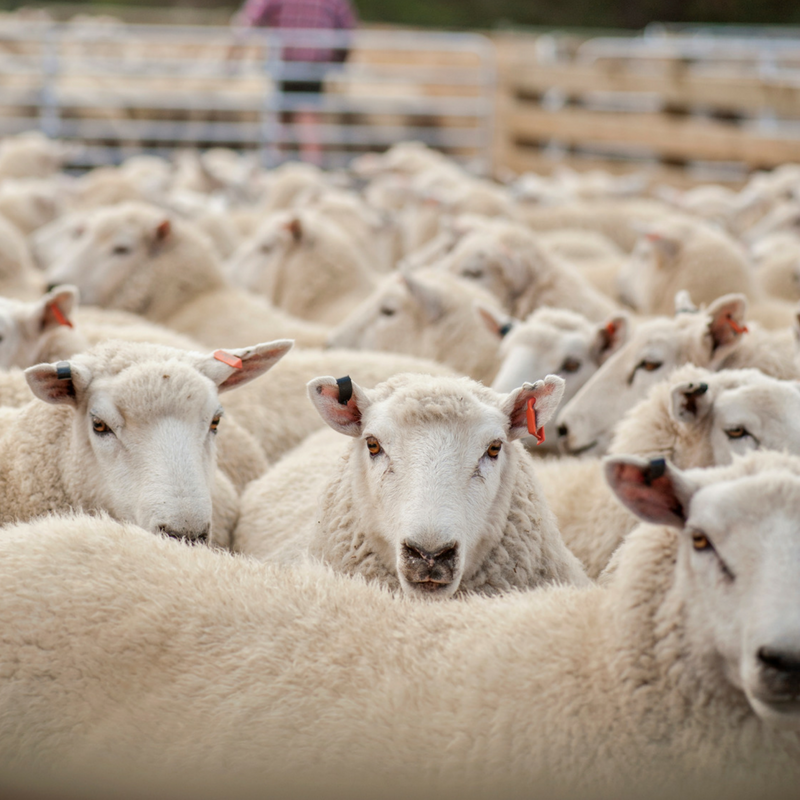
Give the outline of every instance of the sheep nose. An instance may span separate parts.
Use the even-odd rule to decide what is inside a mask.
[[[558,425],[557,430],[558,436],[561,438],[566,438],[569,434],[569,430],[566,424],[563,423]]]
[[[800,682],[800,651],[792,651],[782,650],[765,646],[760,648],[757,653],[757,656],[762,665],[786,676],[792,676],[792,679]]]
[[[408,580],[415,583],[450,584],[454,578],[458,553],[458,543],[450,543],[436,551],[430,551],[413,542],[404,541],[402,553],[404,564],[404,572]]]

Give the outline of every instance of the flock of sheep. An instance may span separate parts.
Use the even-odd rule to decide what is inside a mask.
[[[164,160],[142,156],[74,178],[59,170],[64,148],[34,134],[0,143],[0,465],[0,728],[0,774],[44,791],[69,784],[91,794],[240,796],[311,790],[330,796],[638,796],[642,793],[792,794],[800,775],[800,371],[795,334],[800,285],[800,165],[754,175],[740,192],[711,184],[680,193],[604,174],[525,176],[507,186],[472,176],[443,156],[411,142],[355,160],[346,174],[290,163],[266,173],[244,155],[221,150]]]

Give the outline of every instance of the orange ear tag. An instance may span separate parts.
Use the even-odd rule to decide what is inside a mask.
[[[749,331],[746,325],[740,325],[729,315],[727,315],[727,321],[730,326],[737,334],[748,333]]]
[[[242,369],[242,359],[222,350],[218,350],[214,352],[213,357],[217,360],[235,369]]]
[[[537,438],[537,446],[545,442],[545,432],[543,427],[537,429],[537,422],[535,408],[535,398],[529,398],[527,405],[527,410],[526,414],[527,418],[527,428],[529,433]]]
[[[57,304],[53,304],[50,308],[55,318],[59,325],[69,327],[72,329],[73,325],[69,319],[65,315]]]
[[[616,325],[612,322],[608,322],[605,329],[610,339],[615,335],[616,331]]]

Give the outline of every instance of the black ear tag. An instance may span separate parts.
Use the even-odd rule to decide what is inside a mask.
[[[651,460],[643,473],[646,485],[650,486],[652,482],[662,477],[666,471],[666,460],[662,458]]]
[[[514,325],[510,322],[507,322],[499,328],[498,333],[501,338],[503,338],[510,332]]]
[[[353,394],[351,378],[349,376],[345,376],[336,380],[339,392],[339,404],[346,405],[352,397]]]
[[[58,380],[71,380],[71,364],[67,361],[61,361],[56,364],[56,376]]]

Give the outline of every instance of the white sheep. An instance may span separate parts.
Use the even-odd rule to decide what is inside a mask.
[[[800,456],[800,386],[794,381],[777,380],[753,369],[725,370],[716,373],[688,364],[674,371],[667,381],[660,383],[619,422],[609,449],[610,454],[667,458],[679,468],[696,468],[727,464],[735,457],[755,449],[784,450]],[[636,524],[636,518],[617,501],[604,480],[600,462],[595,459],[564,459],[543,464],[538,473],[549,505],[555,514],[564,540],[585,566],[590,577],[596,578],[606,566],[617,547]]]
[[[399,354],[341,349],[328,350],[298,349],[275,366],[266,380],[253,382],[226,396],[224,406],[227,412],[231,412],[238,424],[252,434],[262,449],[268,461],[274,461],[299,444],[310,434],[324,426],[324,422],[308,399],[306,389],[307,382],[320,374],[331,373],[340,375],[351,374],[357,377],[362,386],[370,388],[398,373],[410,372],[430,375],[453,376],[453,369],[430,360]]]
[[[260,557],[292,561],[307,553],[345,573],[362,576],[417,597],[440,599],[463,593],[490,593],[560,581],[579,585],[586,580],[576,560],[564,546],[541,495],[529,456],[514,441],[528,434],[527,409],[532,400],[538,427],[543,427],[555,411],[563,391],[563,381],[556,375],[501,395],[470,380],[400,374],[369,391],[348,380],[344,389],[332,378],[317,378],[308,384],[309,395],[321,417],[336,432],[355,439],[351,442],[332,442],[328,436],[315,435],[248,487],[242,498],[239,522],[234,537],[235,550]]]
[[[44,281],[41,274],[36,268],[30,251],[24,237],[16,227],[4,217],[0,216],[0,295],[24,299],[30,299],[39,295],[44,288]]]
[[[626,317],[617,316],[598,326],[579,314],[563,309],[540,307],[523,321],[494,316],[490,309],[480,309],[486,322],[493,327],[502,338],[498,356],[501,362],[491,388],[502,393],[508,392],[525,382],[537,380],[548,374],[556,374],[566,382],[562,403],[568,402],[607,358],[622,344],[630,326]],[[545,426],[545,441],[541,443],[543,451],[556,449],[557,445],[555,418]],[[525,442],[533,445],[534,438]]]
[[[664,219],[678,213],[665,204],[648,198],[631,199],[611,199],[567,202],[555,205],[542,205],[520,204],[518,215],[527,227],[534,231],[544,232],[562,229],[578,229],[598,232],[613,241],[625,252],[631,252],[638,238],[634,224]]]
[[[0,297],[0,368],[21,375],[18,368],[24,369],[39,363],[66,360],[92,346],[111,339],[158,344],[189,351],[201,350],[201,346],[180,334],[124,312],[87,307],[75,309],[78,293],[74,286],[57,287],[37,301],[28,304]],[[225,435],[218,443],[218,465],[238,490],[267,470],[268,459],[253,435],[238,424],[234,415],[229,414],[225,423]],[[0,394],[0,405],[19,407],[33,398],[24,377],[4,377]]]
[[[274,305],[300,318],[331,324],[339,322],[361,301],[372,292],[378,281],[378,274],[371,265],[367,252],[358,247],[356,241],[336,224],[314,209],[278,212],[268,217],[251,238],[243,242],[227,262],[226,271],[232,283],[261,295]]]
[[[138,313],[149,320],[166,325],[207,344],[225,341],[230,345],[240,345],[244,342],[288,336],[310,346],[324,342],[326,328],[294,318],[264,301],[228,285],[205,237],[198,234],[187,221],[174,220],[161,209],[143,204],[127,203],[100,210],[88,218],[75,243],[63,258],[50,266],[46,273],[49,283],[71,283],[79,288],[84,302]]]
[[[419,603],[313,565],[290,569],[153,537],[105,518],[49,519],[5,529],[0,537],[0,600],[4,646],[0,652],[0,762],[5,776],[79,787],[88,795],[139,792],[166,796],[249,797],[269,786],[288,796],[344,795],[368,798],[391,786],[397,797],[519,796],[536,787],[552,797],[692,795],[699,790],[714,796],[792,796],[800,776],[797,697],[800,650],[797,507],[800,502],[800,461],[792,456],[758,453],[727,467],[684,472],[663,463],[617,458],[607,468],[616,491],[649,522],[628,537],[613,581],[606,587],[563,587],[448,603]]]
[[[517,318],[523,318],[542,305],[572,310],[598,322],[611,316],[616,310],[614,303],[588,283],[577,268],[540,247],[535,235],[519,224],[497,221],[490,225],[467,234],[445,255],[434,266],[477,284],[493,294],[507,311]]]
[[[754,325],[745,325],[746,299],[738,294],[720,298],[703,311],[684,310],[672,317],[658,317],[641,322],[623,345],[608,359],[559,413],[557,424],[563,450],[573,455],[584,453],[596,455],[604,452],[611,438],[614,427],[626,412],[645,396],[650,387],[666,378],[677,367],[688,362],[714,370],[754,367],[774,377],[785,379],[799,377],[794,361],[794,344],[791,331],[765,331]]]
[[[75,507],[89,511],[104,510],[119,519],[134,522],[154,532],[227,545],[239,509],[232,484],[216,468],[215,436],[222,414],[218,394],[260,376],[289,350],[292,342],[280,341],[240,350],[204,355],[159,346],[111,341],[66,361],[29,367],[24,374],[36,398],[21,408],[0,410],[3,417],[0,520],[5,524]]]
[[[28,236],[34,231],[55,219],[62,211],[64,204],[62,187],[58,181],[51,179],[46,180],[38,179],[7,179],[0,182],[0,214],[14,224],[23,235]]]
[[[750,299],[750,316],[770,328],[781,328],[791,324],[793,310],[789,304],[766,298],[758,283],[756,272],[743,245],[728,234],[703,221],[673,218],[646,224],[642,237],[618,275],[618,289],[620,298],[637,311],[646,314],[670,314],[672,299],[679,290],[688,291],[696,302],[706,303],[728,293],[741,293]]]
[[[439,361],[476,380],[492,381],[498,365],[496,357],[501,338],[482,323],[476,304],[501,312],[494,297],[476,285],[435,269],[423,269],[410,273],[393,274],[385,277],[373,293],[336,327],[327,338],[328,347],[382,350],[409,354]]]

